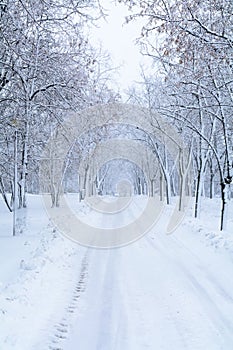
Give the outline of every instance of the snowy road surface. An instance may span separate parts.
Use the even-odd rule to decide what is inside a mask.
[[[83,247],[61,236],[42,211],[40,198],[32,196],[30,200],[30,209],[27,214],[27,223],[24,233],[12,238],[7,230],[2,231],[0,250],[0,350],[169,350],[233,350],[233,219],[229,219],[229,229],[221,233],[214,229],[218,220],[218,203],[210,200],[205,202],[203,221],[192,219],[190,212],[174,234],[166,235],[166,225],[173,207],[167,207],[154,228],[147,234],[135,242],[124,247],[111,249],[96,249]],[[78,204],[80,217],[98,227],[106,227],[126,225],[140,214],[139,207],[143,208],[143,198],[134,198],[129,207],[115,215],[108,215],[90,210],[82,203]],[[77,202],[72,196],[71,201]]]
[[[125,247],[107,250],[87,249],[85,291],[81,294],[68,339],[63,344],[62,350],[140,350],[147,349],[156,350],[169,349],[180,350],[184,349],[199,350],[229,350],[233,349],[233,267],[232,260],[227,256],[205,246],[193,236],[180,232],[167,236],[163,232],[163,217],[154,230],[136,242]]]

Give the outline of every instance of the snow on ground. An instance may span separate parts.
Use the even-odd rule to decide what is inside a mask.
[[[8,229],[4,225],[4,230],[1,229],[0,240],[0,344],[0,349],[4,350],[11,349],[21,350],[42,349],[47,349],[50,342],[55,344],[60,333],[61,324],[65,324],[67,329],[68,325],[65,320],[74,287],[80,272],[82,261],[86,250],[63,238],[50,223],[43,209],[41,198],[30,196],[29,201],[29,209],[21,214],[21,221],[26,218],[26,225],[20,224],[18,236],[12,237],[11,228],[12,214],[8,214],[1,202],[0,212],[1,218],[8,218]]]
[[[166,223],[172,208],[167,207],[156,226],[141,239],[125,247],[107,250],[82,247],[68,240],[58,233],[44,212],[40,196],[29,196],[29,209],[21,212],[18,222],[18,236],[11,237],[12,223],[12,216],[0,201],[0,217],[1,221],[0,244],[0,350],[42,350],[47,349],[80,350],[134,350],[153,349],[228,350],[233,349],[233,214],[233,202],[229,210],[228,230],[220,233],[216,227],[219,223],[220,200],[203,200],[201,214],[199,219],[192,218],[190,209],[183,222],[173,235],[165,235]],[[96,219],[98,224],[109,225],[103,213],[98,215],[80,203],[80,216],[93,223]],[[130,213],[123,211],[118,214],[123,224],[138,215],[138,209],[133,212],[131,207]],[[134,199],[135,207],[140,206],[140,197]]]

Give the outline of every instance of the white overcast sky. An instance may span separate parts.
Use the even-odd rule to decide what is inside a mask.
[[[117,84],[121,91],[122,92],[130,86],[135,81],[140,81],[140,64],[144,66],[149,64],[149,59],[144,58],[140,53],[139,47],[135,42],[136,38],[140,36],[140,23],[132,22],[128,24],[124,24],[125,18],[129,13],[125,5],[120,4],[114,5],[111,0],[100,0],[106,10],[105,12],[109,15],[104,19],[99,20],[98,24],[98,28],[92,28],[90,35],[90,40],[93,45],[101,43],[104,50],[108,51],[112,58],[113,66],[117,67],[120,66],[119,72],[116,76],[117,80]]]

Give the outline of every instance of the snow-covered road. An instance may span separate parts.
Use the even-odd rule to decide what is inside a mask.
[[[228,230],[221,233],[215,229],[218,221],[218,203],[210,200],[205,202],[203,208],[203,219],[198,220],[191,218],[191,210],[173,235],[166,235],[166,225],[173,209],[167,206],[153,229],[137,241],[121,248],[103,249],[88,248],[77,244],[60,235],[42,210],[40,198],[32,196],[24,233],[15,237],[9,237],[6,224],[5,236],[1,235],[0,258],[1,265],[0,274],[0,349],[9,350],[166,350],[233,350],[233,219],[229,219]],[[145,208],[144,198],[134,198],[127,208],[113,215],[97,212],[74,200],[76,196],[71,196],[72,205],[76,203],[80,219],[97,227],[118,227],[128,224],[139,215],[140,209]]]
[[[177,350],[190,349],[231,350],[233,345],[233,264],[230,257],[202,244],[195,236],[187,235],[178,232],[167,237],[162,230],[162,218],[154,230],[133,244],[120,248],[107,250],[95,249],[89,249],[87,256],[87,277],[85,281],[85,291],[81,294],[78,306],[76,310],[68,340],[63,342],[64,350],[138,350],[149,349],[153,350],[172,349]]]

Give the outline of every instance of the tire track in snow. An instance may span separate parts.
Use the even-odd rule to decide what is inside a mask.
[[[96,345],[95,349],[108,350],[121,349],[121,342],[127,343],[127,318],[125,314],[125,308],[123,303],[123,299],[120,288],[119,274],[120,256],[120,249],[113,249],[109,251],[109,253],[103,283],[101,288],[102,290],[101,297],[100,310],[98,324],[98,330],[97,332],[98,336]]]
[[[119,276],[118,269],[119,260],[118,249],[106,250],[96,249],[92,249],[93,253],[89,261],[89,275],[88,284],[82,299],[82,312],[76,315],[72,325],[73,331],[66,343],[64,349],[70,350],[83,349],[93,349],[104,350],[125,349],[127,348],[117,347],[119,342],[119,338],[126,339],[126,334],[127,324],[121,320],[127,320],[124,316],[124,307],[122,304],[121,292],[118,279]]]
[[[81,296],[85,291],[87,282],[88,275],[89,255],[90,251],[88,248],[81,262],[80,274],[73,293],[72,299],[66,309],[62,318],[59,322],[55,324],[53,334],[48,347],[51,350],[63,350],[64,341],[68,338],[70,327],[72,320],[72,316],[78,309],[78,303]]]

